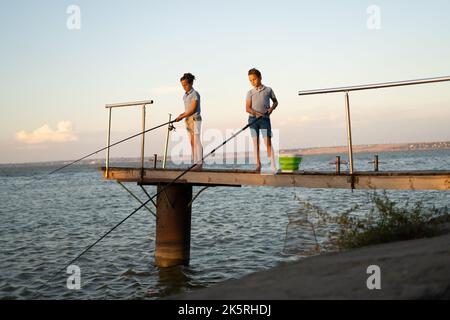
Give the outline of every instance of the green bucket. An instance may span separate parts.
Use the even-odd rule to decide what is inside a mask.
[[[303,159],[301,155],[295,154],[283,154],[279,156],[279,160],[280,168],[282,172],[291,172],[298,171],[301,163]]]

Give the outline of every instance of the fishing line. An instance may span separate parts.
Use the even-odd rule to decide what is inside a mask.
[[[167,184],[162,187],[159,191],[143,203],[137,208],[127,216],[118,223],[111,229],[90,245],[63,267],[53,274],[51,278],[40,288],[37,290],[39,291],[46,287],[49,283],[52,280],[59,274],[66,269],[80,258],[97,244],[131,217],[137,212],[151,201],[158,196],[182,177],[197,166],[203,163],[205,159],[214,154],[215,152],[244,131],[251,126],[262,119],[262,117],[259,117],[249,123],[237,132],[224,141],[218,146],[211,151],[200,160],[195,163],[181,173],[174,179]]]
[[[129,140],[146,133],[155,130],[159,128],[173,123],[176,120],[172,120],[172,121],[167,122],[141,132],[124,139],[98,150],[83,157],[73,161],[70,163],[50,172],[49,175],[50,175],[59,171],[65,168],[83,160],[89,157],[107,149]]]
[[[174,120],[167,122],[148,129],[139,133],[133,135],[123,139],[110,145],[100,149],[87,155],[82,157],[52,171],[45,175],[46,176],[51,175],[64,169],[89,157],[98,153],[105,150],[127,141],[144,134],[162,127],[168,125],[172,125],[177,120]],[[22,189],[33,183],[35,183],[35,181],[33,181],[20,187],[20,189]]]

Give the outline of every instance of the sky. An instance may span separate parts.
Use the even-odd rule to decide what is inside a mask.
[[[200,92],[202,101],[203,132],[238,129],[246,124],[245,97],[250,87],[246,72],[254,66],[262,71],[264,84],[273,89],[280,103],[272,118],[280,148],[299,148],[321,146],[338,146],[346,144],[344,97],[342,93],[313,96],[298,96],[298,91],[303,90],[444,76],[450,76],[450,2],[446,0],[418,1],[353,1],[179,1],[29,0],[8,1],[0,0],[0,163],[15,163],[74,159],[105,146],[107,119],[105,104],[152,99],[156,102],[147,109],[147,127],[167,121],[169,112],[175,116],[184,111],[179,77],[187,71],[198,77],[194,87]],[[354,92],[350,96],[354,144],[436,141],[450,141],[450,82],[437,84]],[[140,110],[136,107],[112,111],[112,142],[140,131]],[[165,130],[146,136],[146,154],[161,153],[164,145]],[[112,156],[139,156],[138,140],[113,149]],[[183,124],[177,124],[178,133],[185,134]]]

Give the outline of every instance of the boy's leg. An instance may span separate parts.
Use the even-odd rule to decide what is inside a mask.
[[[193,164],[195,160],[195,138],[193,133],[192,132],[188,132],[189,136],[190,143],[191,147],[191,164]]]
[[[272,139],[271,122],[269,118],[263,120],[261,124],[262,128],[262,132],[267,150],[267,154],[269,159],[270,159],[271,165],[271,170],[275,172],[277,171],[277,167],[276,166],[274,152],[272,144]]]
[[[261,169],[260,152],[259,147],[260,143],[259,138],[259,134],[258,136],[254,136],[252,137],[253,141],[255,158],[256,162],[256,170],[258,173]]]
[[[199,134],[195,134],[193,139],[194,139],[193,153],[194,155],[194,162],[196,163],[201,161],[203,157],[203,148],[201,142],[200,136]],[[202,164],[203,163],[200,163],[200,167]]]
[[[270,160],[271,164],[271,169],[274,171],[278,170],[277,169],[275,161],[274,151],[273,148],[271,138],[270,136],[266,136],[264,139],[267,150],[267,154]]]
[[[194,168],[197,169],[201,169],[203,164],[201,161],[202,161],[203,157],[203,147],[201,141],[201,126],[202,122],[198,120],[194,122],[193,145],[194,164],[195,163],[200,163]]]
[[[259,131],[260,131],[259,124],[258,122],[254,122],[256,118],[252,117],[249,117],[249,123],[253,123],[250,127],[251,136],[253,141],[254,152],[256,164],[256,172],[260,172],[261,170],[260,152],[260,148]]]
[[[193,163],[194,159],[194,134],[193,121],[191,117],[189,117],[185,119],[186,128],[189,140],[191,147],[191,164]]]

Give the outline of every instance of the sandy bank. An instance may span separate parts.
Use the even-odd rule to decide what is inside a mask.
[[[285,263],[271,269],[251,274],[239,280],[230,280],[212,287],[185,294],[169,297],[173,299],[186,299],[190,300],[205,299],[346,299],[450,299],[450,235],[439,236],[441,237],[400,242],[367,247],[340,253],[334,253],[308,258],[301,261],[290,263]],[[368,290],[366,283],[369,276],[366,269],[371,265],[378,265],[381,269],[381,290]]]

